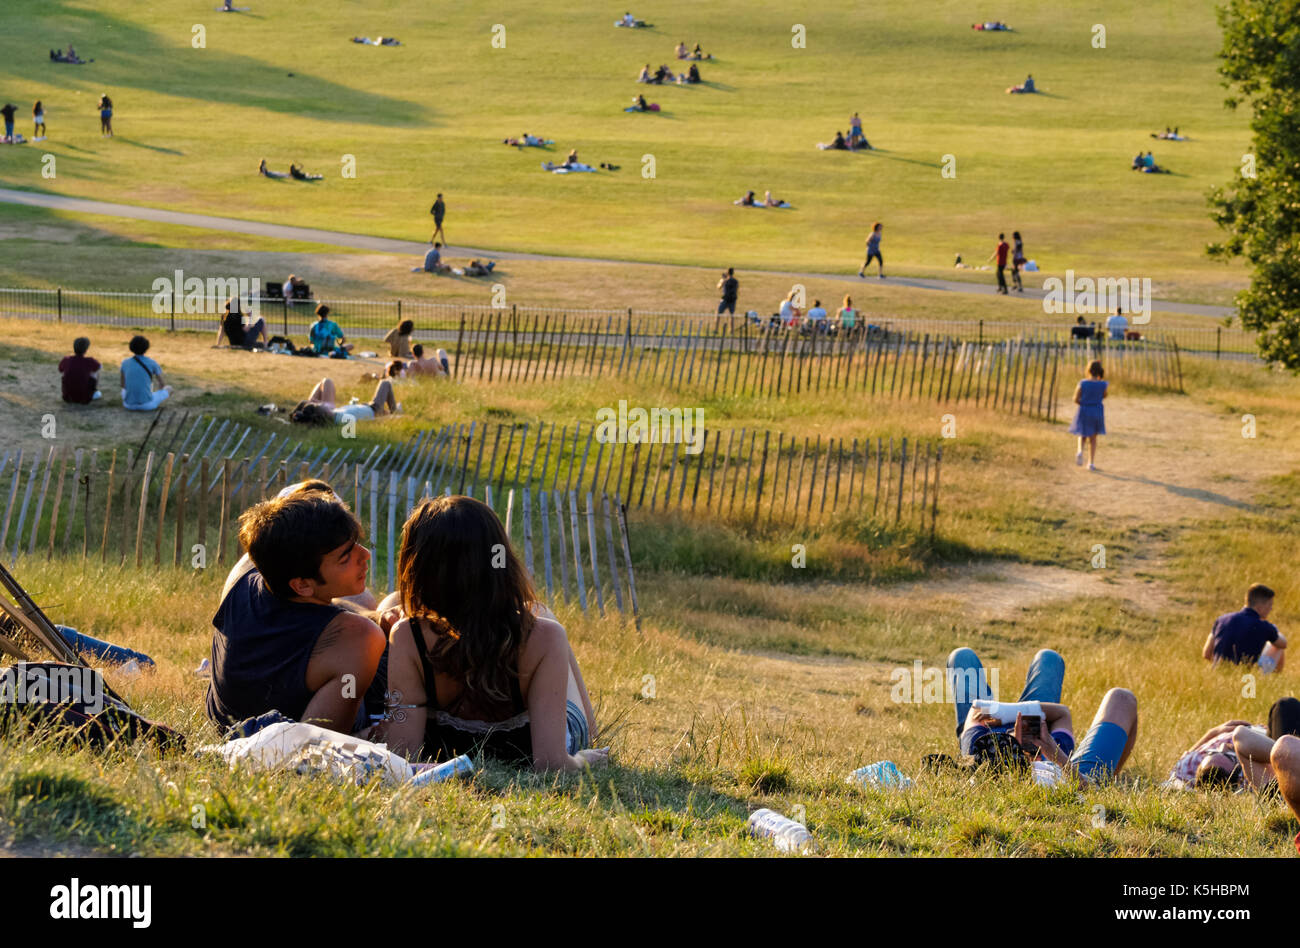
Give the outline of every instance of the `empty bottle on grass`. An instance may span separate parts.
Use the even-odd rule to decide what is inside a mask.
[[[443,782],[459,776],[469,776],[475,772],[475,766],[471,758],[467,755],[461,755],[450,760],[427,769],[414,776],[409,783],[413,786],[422,786],[433,783]]]
[[[814,840],[806,827],[773,810],[764,808],[751,813],[748,822],[749,831],[756,837],[769,838],[778,849],[788,852],[806,852],[814,847]]]
[[[902,773],[894,762],[887,760],[882,760],[856,770],[847,778],[847,782],[870,787],[903,789],[912,786],[912,780]]]

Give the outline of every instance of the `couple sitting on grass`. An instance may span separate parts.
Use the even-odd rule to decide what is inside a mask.
[[[289,718],[380,741],[407,757],[437,760],[473,752],[541,770],[576,770],[607,760],[607,750],[586,747],[595,728],[594,712],[565,630],[539,600],[495,512],[477,500],[461,496],[427,499],[411,513],[403,528],[398,565],[398,590],[378,604],[365,588],[370,552],[361,544],[362,526],[325,482],[310,480],[248,510],[240,517],[240,542],[249,553],[229,575],[213,625],[212,674],[206,702],[209,718],[223,730],[276,710]]]

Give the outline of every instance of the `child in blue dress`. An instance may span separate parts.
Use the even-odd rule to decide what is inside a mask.
[[[1088,471],[1096,471],[1095,460],[1098,435],[1106,434],[1103,402],[1107,393],[1108,383],[1102,379],[1104,374],[1100,360],[1092,360],[1087,369],[1089,377],[1079,382],[1074,393],[1074,401],[1078,407],[1068,432],[1078,436],[1077,465],[1083,465],[1083,451],[1085,438],[1089,446],[1089,456]]]

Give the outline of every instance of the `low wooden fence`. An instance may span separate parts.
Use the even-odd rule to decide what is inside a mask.
[[[5,503],[0,529],[0,557],[72,555],[141,568],[230,566],[238,556],[237,523],[241,511],[296,481],[316,477],[331,483],[338,495],[351,499],[354,512],[368,528],[372,545],[371,586],[392,590],[400,528],[419,500],[433,495],[430,482],[400,476],[394,466],[381,471],[363,461],[335,465],[283,458],[273,465],[265,454],[259,459],[148,452],[141,466],[136,450],[102,452],[52,447],[32,454],[27,466],[22,450],[0,457],[0,500]],[[510,489],[494,496],[490,482],[476,492],[502,516],[516,549],[551,604],[560,599],[605,613],[607,600],[640,623],[624,505],[617,496]],[[535,574],[535,553],[544,570]]]

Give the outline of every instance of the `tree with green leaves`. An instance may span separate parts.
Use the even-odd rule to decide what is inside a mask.
[[[1243,326],[1257,332],[1260,355],[1300,371],[1300,0],[1230,0],[1217,11],[1223,34],[1220,71],[1231,94],[1224,104],[1233,109],[1244,103],[1252,109],[1252,150],[1231,182],[1216,189],[1210,197],[1214,220],[1229,234],[1223,242],[1209,245],[1209,254],[1224,260],[1243,256],[1252,266],[1251,286],[1236,297]]]

